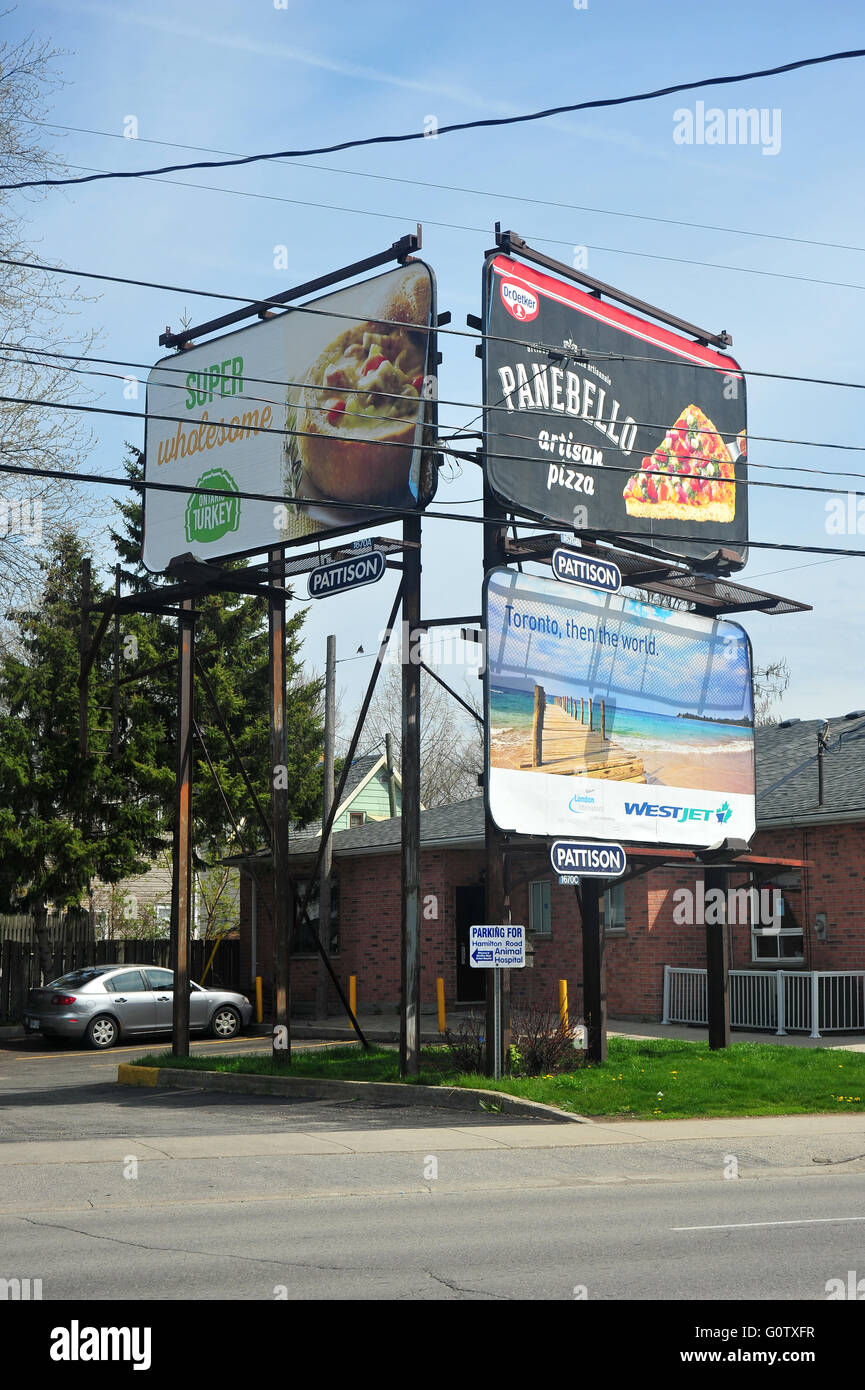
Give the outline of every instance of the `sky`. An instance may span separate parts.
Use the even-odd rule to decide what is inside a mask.
[[[751,716],[748,643],[737,624],[711,620],[654,605],[533,576],[521,577],[513,570],[509,579],[490,582],[487,601],[490,680],[495,687],[532,692],[537,681],[549,695],[607,695],[628,709],[676,716],[681,712],[736,719]]]
[[[745,369],[863,383],[860,322],[865,293],[865,255],[861,96],[865,59],[620,107],[291,161],[55,189],[26,203],[32,249],[48,263],[231,295],[265,297],[382,249],[423,223],[423,255],[437,276],[439,305],[464,332],[466,314],[479,314],[483,257],[497,221],[568,265],[580,246],[588,273],[715,332],[731,332],[735,357]],[[142,168],[208,157],[201,148],[239,154],[308,147],[626,94],[865,46],[857,0],[816,7],[808,0],[730,0],[723,6],[628,0],[543,0],[537,5],[442,0],[434,6],[220,0],[201,6],[27,0],[1,21],[8,42],[31,33],[55,47],[65,84],[53,95],[43,139],[75,171]],[[856,535],[845,498],[865,472],[860,390],[751,377],[748,382],[751,479],[749,494],[751,539],[784,545],[839,546],[865,552],[865,502]],[[865,706],[860,676],[864,561],[754,548],[742,580],[812,605],[813,612],[790,616],[743,615],[758,667],[787,658],[792,678],[778,717],[825,718]],[[424,527],[423,617],[480,614],[481,527],[434,519],[436,509],[479,514],[480,471],[470,463],[445,470]],[[199,323],[233,306],[215,297],[93,283],[76,325],[99,329],[101,355],[149,365],[162,355],[157,335],[185,317]],[[328,632],[336,633],[342,724],[360,700],[396,588],[391,572],[377,585],[310,605],[304,659],[320,670]],[[464,427],[480,409],[481,380],[472,337],[441,335],[440,395],[442,427]],[[681,143],[673,137],[702,99],[707,107],[755,107],[766,113],[765,138],[755,144]],[[143,421],[99,418],[88,469],[119,475],[125,440],[143,443]],[[831,534],[824,493],[789,490],[789,482],[841,488],[846,531]],[[112,408],[144,409],[123,399],[123,382],[93,380],[80,397]],[[458,686],[464,681],[456,644],[442,640],[442,672]],[[107,518],[114,490],[99,491]],[[104,553],[104,537],[93,531],[94,553]],[[817,447],[758,439],[816,441]],[[787,473],[792,466],[832,474]]]

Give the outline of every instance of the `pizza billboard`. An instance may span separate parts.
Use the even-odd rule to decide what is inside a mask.
[[[510,510],[585,533],[623,539],[637,547],[691,560],[705,559],[721,546],[733,553],[735,569],[747,560],[746,395],[742,373],[735,360],[503,254],[492,254],[484,264],[484,339],[485,473],[495,497]]]
[[[749,842],[755,831],[755,788],[751,649],[747,633],[734,622],[710,618],[502,568],[489,572],[484,589],[484,618],[488,650],[485,680],[485,783],[488,813],[502,831],[558,838],[582,838],[706,848],[732,836]]]
[[[435,319],[435,280],[428,265],[415,261],[157,362],[148,378],[144,479],[202,490],[192,493],[145,489],[143,563],[152,571],[163,571],[174,557],[189,553],[202,560],[217,560],[354,530],[391,519],[382,508],[402,513],[424,508],[433,496],[435,473],[430,447],[434,437],[435,405],[430,357]],[[257,493],[278,501],[249,499],[243,493]]]

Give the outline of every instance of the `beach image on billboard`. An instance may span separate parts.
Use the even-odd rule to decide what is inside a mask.
[[[531,834],[564,835],[708,846],[730,836],[750,840],[754,830],[753,698],[750,645],[746,632],[735,623],[706,617],[502,569],[489,575],[485,594],[488,652],[486,687],[487,789],[490,812],[498,828]]]

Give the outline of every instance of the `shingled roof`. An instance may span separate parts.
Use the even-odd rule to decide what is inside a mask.
[[[758,827],[784,823],[805,824],[818,821],[865,819],[865,710],[827,720],[789,720],[777,725],[757,727],[755,737]],[[818,750],[820,740],[823,744],[823,795],[820,801]]]
[[[775,825],[865,819],[865,710],[825,721],[792,720],[755,729],[758,829]],[[422,810],[420,817],[422,847],[478,847],[484,844],[484,805],[482,795],[463,802]],[[337,832],[333,836],[333,856],[397,852],[401,842],[401,818],[396,817]],[[302,834],[290,837],[290,856],[295,857],[314,855],[318,847],[317,833],[309,826]],[[823,742],[823,799],[819,799],[818,734]]]

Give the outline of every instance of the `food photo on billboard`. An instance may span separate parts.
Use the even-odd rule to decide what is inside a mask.
[[[730,836],[749,841],[755,832],[755,803],[752,664],[749,637],[739,625],[614,594],[575,589],[557,581],[502,568],[490,571],[485,584],[483,611],[489,649],[485,679],[486,791],[490,816],[500,830],[525,834],[582,837],[707,848]]]
[[[484,348],[485,464],[487,479],[497,499],[511,510],[585,534],[624,538],[635,546],[675,558],[707,560],[723,547],[729,569],[740,569],[748,559],[746,383],[735,359],[502,253],[489,255],[484,270]]]
[[[151,571],[164,571],[174,557],[190,553],[201,560],[218,560],[351,531],[425,508],[436,489],[433,455],[435,404],[432,326],[435,322],[435,281],[430,267],[416,260],[159,361],[149,374],[144,479],[200,489],[193,494],[145,489],[144,563]],[[243,493],[257,493],[280,501],[249,499]]]

